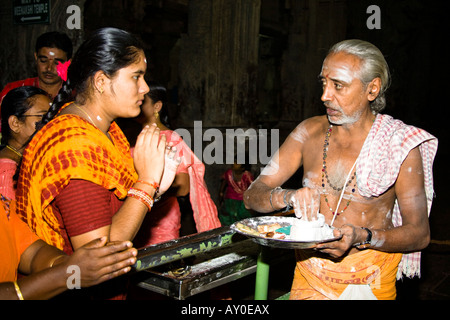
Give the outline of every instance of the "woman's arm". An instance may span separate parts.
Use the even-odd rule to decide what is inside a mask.
[[[107,239],[105,238],[95,240],[82,247],[71,256],[67,256],[61,251],[47,244],[41,240],[38,240],[28,247],[22,255],[19,266],[20,271],[26,273],[31,273],[26,277],[20,278],[16,283],[18,290],[13,282],[0,283],[0,299],[19,299],[20,295],[25,299],[48,299],[63,292],[68,289],[67,282],[69,276],[73,276],[73,271],[70,271],[69,266],[75,266],[79,268],[79,279],[81,287],[87,287],[95,285],[126,273],[130,270],[130,266],[136,262],[137,249],[132,248],[131,242],[120,242],[107,244]]]

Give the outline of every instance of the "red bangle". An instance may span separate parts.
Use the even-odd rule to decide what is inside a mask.
[[[149,210],[151,210],[152,207],[154,202],[153,198],[146,192],[142,190],[135,188],[130,188],[128,192],[128,196],[136,199],[140,201],[146,205]]]

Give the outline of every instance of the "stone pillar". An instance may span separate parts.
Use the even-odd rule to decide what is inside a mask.
[[[182,108],[182,118],[177,121],[178,127],[192,127],[194,120],[202,120],[204,127],[221,126],[246,126],[251,122],[251,118],[256,102],[256,88],[261,0],[190,0],[189,5],[188,33],[182,36],[180,57],[191,57],[187,59],[180,59],[180,108]]]
[[[328,0],[319,1],[313,0],[291,0],[289,4],[289,10],[292,17],[288,32],[289,36],[287,49],[283,56],[282,75],[282,115],[280,121],[290,127],[294,126],[306,118],[324,113],[323,105],[320,100],[321,88],[318,79],[323,61],[329,48],[338,41],[344,40],[346,34],[347,18],[346,1]]]

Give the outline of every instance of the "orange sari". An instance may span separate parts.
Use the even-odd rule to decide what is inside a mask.
[[[297,262],[294,274],[294,279],[291,290],[290,297],[291,300],[335,300],[339,298],[346,288],[350,285],[369,285],[372,292],[378,300],[394,300],[396,297],[396,287],[395,287],[398,265],[402,257],[401,253],[387,253],[368,249],[345,257],[338,261],[318,257],[306,251],[296,250]]]
[[[21,169],[16,192],[17,208],[18,214],[42,240],[62,250],[64,243],[59,224],[50,204],[55,198],[68,184],[71,179],[80,179],[92,182],[114,192],[119,199],[125,199],[128,190],[137,179],[128,141],[116,123],[112,123],[109,131],[110,139],[98,129],[87,121],[76,115],[61,115],[52,120],[34,136],[24,152]]]

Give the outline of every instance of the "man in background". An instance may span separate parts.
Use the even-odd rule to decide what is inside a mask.
[[[34,54],[38,76],[8,83],[0,93],[0,107],[5,95],[12,89],[22,86],[33,86],[38,87],[47,92],[51,100],[56,96],[62,84],[62,79],[57,75],[56,65],[59,63],[63,63],[72,58],[73,48],[71,40],[66,34],[58,32],[48,32],[39,36],[36,42]]]

